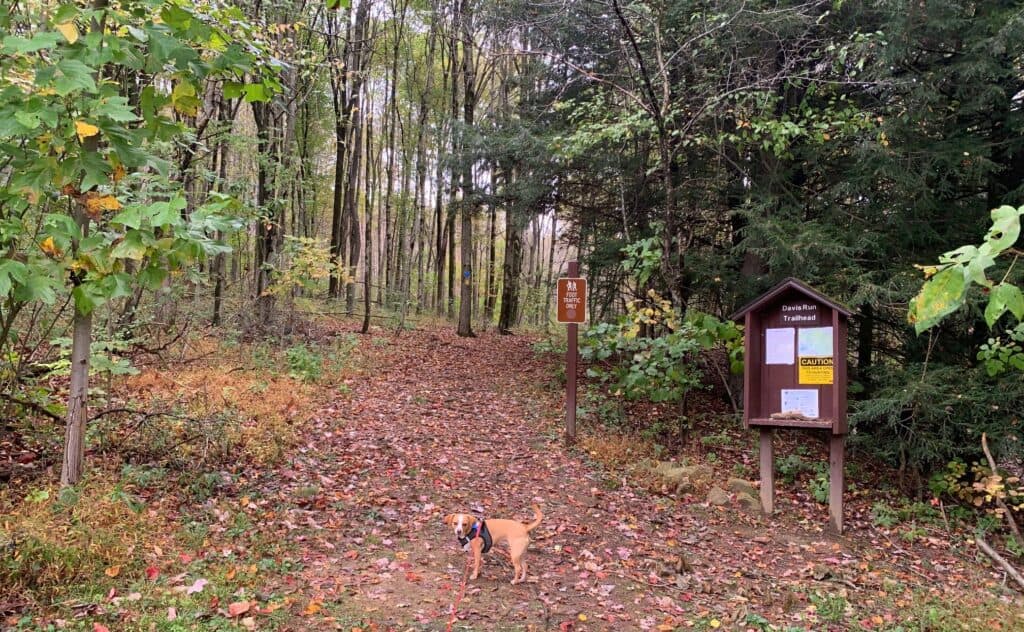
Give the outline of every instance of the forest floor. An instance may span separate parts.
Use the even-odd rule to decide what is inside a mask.
[[[847,504],[847,532],[841,537],[825,532],[826,510],[797,489],[780,488],[775,515],[767,518],[705,503],[703,497],[657,494],[629,463],[643,455],[628,439],[583,425],[580,446],[566,450],[561,441],[562,390],[555,378],[559,357],[535,352],[530,338],[487,333],[471,339],[457,338],[447,329],[426,328],[397,335],[383,330],[354,342],[353,361],[346,370],[312,385],[274,378],[264,389],[266,401],[290,396],[295,434],[279,464],[268,468],[240,462],[199,498],[176,497],[168,485],[151,492],[138,480],[130,490],[149,503],[142,520],[159,533],[133,544],[123,567],[110,563],[88,589],[72,588],[42,608],[0,593],[0,616],[9,629],[166,630],[216,629],[473,630],[967,630],[1024,629],[1024,603],[967,543],[968,534],[916,520],[881,527],[870,511],[878,496],[854,490]],[[511,586],[511,565],[501,545],[485,557],[480,578],[466,582],[467,557],[441,518],[455,511],[529,520],[529,504],[540,504],[545,518],[531,536],[528,581]],[[741,430],[723,433],[716,456],[690,455],[726,472],[730,452],[745,463],[752,459]],[[183,389],[188,376],[165,367],[148,369],[128,383],[139,389],[172,372]],[[350,324],[339,323],[332,336],[348,336]]]

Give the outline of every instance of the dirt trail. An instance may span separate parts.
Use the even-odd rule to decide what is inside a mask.
[[[957,559],[936,551],[926,565],[902,561],[901,546],[854,538],[829,539],[813,525],[796,528],[718,508],[652,495],[564,450],[556,428],[562,399],[551,383],[551,365],[535,356],[527,339],[492,335],[463,340],[446,332],[418,331],[363,344],[366,365],[361,375],[339,387],[344,394],[314,422],[321,428],[289,466],[264,484],[297,503],[281,533],[296,545],[303,566],[301,591],[323,603],[324,612],[357,613],[381,629],[445,630],[464,575],[467,557],[440,519],[448,512],[466,510],[489,517],[531,518],[530,503],[539,503],[546,515],[528,550],[529,580],[511,587],[512,570],[502,545],[485,557],[480,579],[469,583],[458,606],[455,630],[613,630],[690,628],[758,629],[761,620],[809,629],[848,629],[849,618],[885,612],[886,577],[924,585],[941,597],[948,584],[965,581]],[[807,601],[811,591],[844,596],[830,619],[822,619],[822,604]],[[684,573],[675,572],[680,552],[693,567]],[[847,598],[869,607],[855,612],[843,608]]]

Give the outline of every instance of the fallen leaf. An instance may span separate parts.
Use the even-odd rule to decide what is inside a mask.
[[[111,566],[104,570],[105,575],[112,578],[116,577],[120,574],[121,568],[120,566]]]
[[[186,590],[186,595],[189,595],[201,592],[208,583],[207,579],[199,578]]]
[[[168,607],[167,612],[167,620],[172,621],[176,620],[177,616],[177,612],[175,607]]]
[[[248,601],[241,601],[232,603],[228,607],[228,612],[230,617],[236,617],[240,615],[249,611],[250,605]]]
[[[93,622],[93,632],[110,632],[108,627],[98,622]]]
[[[320,603],[314,600],[309,603],[304,610],[303,613],[304,616],[310,616],[315,614],[320,611],[322,607]]]
[[[148,566],[145,570],[145,574],[148,580],[154,581],[158,578],[159,574],[159,569],[154,566]]]

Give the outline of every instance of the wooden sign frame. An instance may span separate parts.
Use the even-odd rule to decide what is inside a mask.
[[[774,470],[773,431],[776,427],[824,430],[829,433],[830,455],[830,522],[837,533],[843,531],[843,464],[847,423],[847,322],[852,313],[849,309],[795,278],[787,278],[731,316],[733,320],[743,320],[745,326],[744,403],[743,423],[745,428],[758,428],[760,435],[761,500],[764,511],[769,514],[774,511]]]

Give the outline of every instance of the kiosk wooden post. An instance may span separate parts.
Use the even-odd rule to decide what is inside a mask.
[[[843,529],[843,467],[845,440],[847,432],[846,408],[847,370],[847,321],[851,314],[850,310],[796,279],[788,278],[733,315],[734,320],[743,319],[745,326],[744,427],[759,429],[761,499],[764,512],[774,512],[774,453],[772,441],[775,428],[797,428],[825,430],[829,432],[829,510],[831,527],[840,534]]]
[[[579,262],[574,260],[568,263],[568,277],[558,279],[556,294],[557,322],[568,324],[566,362],[566,414],[565,441],[568,446],[574,444],[576,439],[576,406],[577,384],[578,334],[578,324],[586,322],[587,288],[587,280],[579,276]]]

